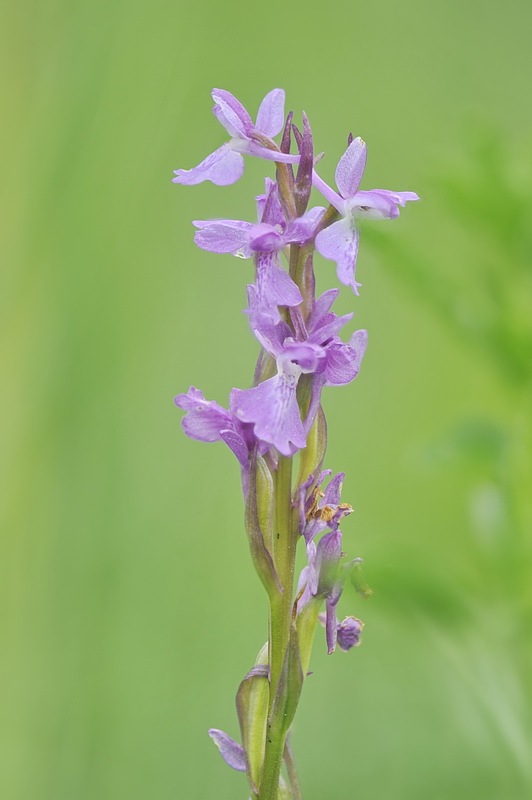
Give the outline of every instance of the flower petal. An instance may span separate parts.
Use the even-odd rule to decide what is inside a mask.
[[[353,311],[345,315],[339,316],[331,312],[322,316],[320,320],[313,326],[309,340],[322,346],[327,346],[338,333],[353,317]]]
[[[316,248],[322,256],[336,262],[338,279],[344,284],[352,287],[354,292],[358,295],[358,284],[355,279],[355,270],[359,240],[359,233],[351,219],[346,218],[334,223],[320,232],[316,238]]]
[[[399,210],[398,206],[403,206],[409,201],[419,200],[419,198],[414,192],[400,192],[398,193],[387,190],[377,190],[361,191],[356,193],[350,204],[351,214],[356,217],[375,220],[396,218],[399,214]]]
[[[336,506],[340,504],[343,481],[345,477],[345,473],[341,472],[333,476],[330,480],[324,492],[320,507],[330,505]]]
[[[256,197],[257,211],[257,217],[260,222],[274,226],[279,225],[283,228],[285,224],[285,217],[279,200],[277,183],[269,178],[265,178],[265,193]]]
[[[415,192],[406,192],[400,192],[392,193],[396,199],[396,200],[401,206],[405,206],[406,202],[413,201],[417,201],[421,199]],[[388,191],[386,190],[378,190],[381,191]]]
[[[306,374],[318,372],[321,364],[326,359],[326,353],[324,349],[317,345],[307,342],[289,341],[284,342],[283,355],[280,357],[284,363],[291,362],[299,367],[302,373]]]
[[[234,405],[231,409],[237,418],[243,422],[253,423],[255,436],[259,439],[272,445],[283,455],[289,457],[307,444],[296,396],[297,383],[302,370],[295,364],[281,362],[278,374],[253,388],[234,392]]]
[[[192,386],[186,394],[181,394],[175,397],[175,404],[187,412],[182,421],[182,426],[186,435],[194,439],[205,442],[214,442],[220,439],[220,431],[229,428],[234,428],[233,420],[230,413],[214,401],[207,401],[201,391]]]
[[[282,320],[276,303],[272,301],[271,296],[264,292],[256,285],[247,285],[248,307],[245,312],[248,316],[251,329],[258,340],[268,353],[276,357],[282,353],[284,340],[292,334],[290,327]]]
[[[315,302],[314,307],[308,321],[308,328],[313,329],[320,322],[322,317],[328,312],[339,294],[339,289],[329,289],[317,298]]]
[[[196,220],[192,222],[199,230],[195,232],[194,240],[197,245],[204,250],[216,253],[231,253],[248,259],[252,254],[249,244],[249,233],[254,224],[244,221],[219,219],[217,220]]]
[[[256,129],[267,137],[272,138],[280,132],[284,125],[284,115],[285,93],[283,89],[274,89],[265,96],[260,105],[255,126]]]
[[[279,267],[277,260],[271,253],[263,252],[258,255],[257,260],[257,286],[260,297],[265,300],[270,304],[276,306],[296,306],[300,304],[303,298],[299,289],[293,280],[286,271]]]
[[[250,246],[254,252],[259,252],[270,253],[280,251],[284,246],[284,241],[281,233],[276,226],[266,223],[261,222],[253,226],[250,239]]]
[[[253,129],[253,124],[250,116],[246,110],[242,105],[228,90],[214,89],[211,94],[215,104],[213,112],[219,121],[232,137],[242,137],[247,138],[251,133]]]
[[[242,176],[244,168],[244,160],[241,154],[234,150],[229,143],[226,143],[208,156],[196,167],[189,170],[180,169],[174,171],[176,177],[171,180],[175,183],[186,185],[195,185],[207,180],[221,186],[233,184]]]
[[[285,232],[284,240],[286,244],[291,243],[302,244],[310,240],[314,235],[316,229],[322,217],[325,212],[325,208],[317,206],[307,210],[303,216],[295,219],[290,223]]]
[[[340,529],[336,530],[326,534],[322,537],[317,546],[316,553],[316,569],[318,576],[318,584],[316,593],[326,597],[335,594],[336,585],[342,552],[342,535]]]
[[[218,748],[223,759],[232,768],[241,772],[245,772],[247,768],[246,757],[244,748],[235,741],[226,733],[217,729],[210,729],[208,732],[211,737]]]
[[[342,197],[348,199],[354,196],[358,189],[366,164],[366,157],[367,155],[365,142],[358,136],[350,144],[340,159],[337,166],[335,176],[337,186]]]
[[[367,331],[361,330],[356,332],[351,339],[350,345],[339,341],[331,343],[326,349],[327,357],[325,369],[325,376],[327,381],[327,385],[333,386],[346,384],[350,382],[357,376],[366,347],[367,341]],[[354,348],[351,343],[355,344]]]
[[[246,470],[249,469],[249,449],[243,437],[237,432],[231,429],[220,430],[220,437],[228,446],[237,458],[242,468]]]

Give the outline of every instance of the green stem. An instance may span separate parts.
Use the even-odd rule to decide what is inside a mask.
[[[292,529],[291,485],[292,473],[292,459],[280,456],[277,470],[275,474],[275,514],[273,552],[274,562],[283,592],[274,598],[270,607],[271,616],[270,623],[270,683],[271,689],[270,710],[284,662],[289,639],[295,562],[295,553],[297,539]]]
[[[270,632],[269,643],[270,689],[266,743],[263,770],[259,796],[260,800],[277,800],[280,774],[285,746],[286,732],[284,724],[282,703],[274,704],[290,641],[296,547],[299,533],[293,524],[291,496],[292,468],[292,459],[280,456],[277,470],[275,474],[275,500],[274,559],[276,570],[283,589],[282,594],[273,596],[270,603]]]
[[[288,729],[299,697],[301,682],[289,674],[288,665],[293,663],[288,657],[289,645],[299,654],[298,642],[290,640],[291,633],[298,635],[292,623],[296,547],[299,539],[298,514],[292,507],[292,459],[280,456],[275,476],[275,522],[273,544],[273,558],[278,577],[283,590],[281,594],[272,594],[270,601],[270,624],[269,645],[270,689],[266,742],[259,800],[278,800],[279,780]],[[309,314],[314,294],[314,282],[311,265],[308,261],[313,249],[313,244],[300,247],[292,245],[290,249],[290,275],[300,289],[303,296],[302,311],[305,318]],[[300,800],[301,795],[289,747],[287,767],[291,782],[295,782],[292,791],[294,800]],[[315,443],[313,438],[311,451],[320,450],[322,436],[318,436]],[[289,697],[293,701],[289,711],[287,703]],[[287,670],[283,675],[285,665]]]

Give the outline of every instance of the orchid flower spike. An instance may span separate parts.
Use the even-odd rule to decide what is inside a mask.
[[[362,178],[366,163],[366,143],[359,137],[352,141],[338,162],[335,175],[338,193],[325,183],[314,170],[313,175],[313,184],[343,218],[318,233],[315,242],[317,251],[324,257],[336,262],[338,279],[344,284],[352,287],[356,295],[360,285],[355,278],[355,271],[359,240],[357,220],[363,218],[376,220],[396,218],[399,214],[399,206],[404,206],[406,202],[418,200],[418,195],[412,192],[394,192],[387,190],[376,189],[367,191],[358,189]]]
[[[217,185],[223,186],[235,183],[242,176],[244,169],[243,154],[252,155],[269,160],[294,164],[299,162],[299,156],[282,153],[273,140],[284,126],[284,110],[285,94],[283,89],[274,89],[265,96],[260,105],[255,124],[242,104],[230,92],[220,89],[213,89],[212,94],[214,102],[213,113],[229,134],[231,139],[205,158],[198,166],[189,170],[179,169],[174,171],[175,175],[172,182],[187,185],[193,185],[208,180]]]

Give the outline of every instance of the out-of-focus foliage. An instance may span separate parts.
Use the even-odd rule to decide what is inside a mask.
[[[464,675],[477,658],[482,661],[483,680],[472,687],[479,701],[528,784],[529,771],[530,709],[528,704],[532,663],[530,647],[532,616],[532,378],[532,195],[530,189],[532,174],[528,143],[519,152],[511,151],[493,131],[478,131],[474,149],[434,182],[434,190],[442,196],[451,226],[460,228],[451,239],[450,254],[445,246],[416,253],[414,243],[397,246],[393,239],[371,231],[368,237],[401,281],[443,320],[458,342],[480,356],[486,369],[492,369],[505,397],[498,414],[487,419],[475,414],[459,420],[425,448],[422,458],[427,468],[442,471],[453,469],[468,475],[469,488],[468,507],[471,528],[478,544],[475,556],[478,572],[472,593],[462,596],[462,613],[469,623],[466,638],[461,643],[440,639],[447,653]],[[468,246],[462,254],[453,245],[466,230]],[[485,631],[485,642],[480,645],[479,631]]]
[[[530,139],[520,143],[518,153],[494,130],[477,130],[476,139],[429,185],[451,225],[441,227],[452,239],[436,243],[427,252],[416,253],[414,248],[397,246],[397,240],[375,227],[368,229],[367,238],[372,239],[402,280],[407,281],[413,291],[435,310],[463,342],[475,344],[510,383],[525,387],[530,384],[532,375],[532,191],[532,163],[530,159]],[[466,239],[462,249],[452,244]]]
[[[0,419],[0,796],[12,800],[142,800],[146,798],[228,799],[239,796],[240,776],[228,772],[205,733],[210,726],[237,732],[233,695],[265,638],[266,607],[246,550],[237,467],[224,447],[201,446],[184,438],[171,397],[193,383],[222,403],[231,387],[248,385],[257,351],[243,316],[248,263],[199,251],[193,246],[191,220],[216,216],[252,218],[265,166],[249,160],[243,180],[232,188],[171,186],[171,169],[192,166],[221,143],[219,126],[209,113],[211,87],[229,88],[254,112],[258,100],[275,85],[286,88],[289,107],[309,113],[325,179],[331,179],[349,129],[368,141],[369,159],[364,186],[416,190],[423,198],[392,224],[365,225],[356,274],[363,283],[360,299],[342,291],[339,306],[370,332],[370,346],[356,385],[324,393],[330,444],[327,466],[347,472],[343,498],[356,508],[343,527],[347,551],[364,557],[364,577],[374,594],[346,590],[340,613],[353,613],[367,623],[361,648],[328,658],[319,640],[293,741],[306,800],[347,800],[355,796],[407,800],[527,800],[532,790],[529,744],[531,736],[531,352],[532,348],[529,42],[532,8],[521,0],[506,5],[452,0],[441,7],[424,2],[292,6],[275,1],[269,7],[114,0],[94,3],[27,0],[7,8],[1,32],[3,152],[0,301],[2,412]],[[332,263],[320,261],[318,280],[324,289],[336,282]]]

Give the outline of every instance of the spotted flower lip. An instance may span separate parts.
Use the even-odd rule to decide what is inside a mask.
[[[255,387],[245,390],[237,390],[233,391],[231,411],[240,422],[253,423],[255,438],[272,445],[283,455],[289,457],[306,446],[306,434],[300,414],[296,393],[298,381],[301,374],[315,371],[320,360],[323,356],[319,349],[307,344],[287,343],[277,358],[277,375],[260,383]]]
[[[336,262],[338,279],[344,284],[350,286],[357,295],[360,284],[355,280],[355,271],[359,242],[359,232],[356,220],[365,218],[374,220],[393,219],[399,215],[399,206],[404,206],[406,202],[419,200],[418,195],[412,192],[396,192],[378,189],[370,190],[358,190],[366,164],[367,151],[365,143],[358,137],[351,142],[339,161],[336,169],[335,178],[339,192],[335,191],[313,170],[313,184],[343,218],[318,233],[316,237],[316,249],[324,257]]]
[[[214,102],[213,113],[232,138],[209,155],[197,166],[189,170],[179,169],[174,171],[175,176],[172,181],[179,184],[194,185],[208,180],[219,186],[229,185],[239,180],[244,170],[243,153],[274,161],[294,164],[299,162],[299,156],[282,153],[273,142],[273,137],[280,132],[284,124],[284,109],[285,95],[284,90],[277,88],[268,93],[261,102],[255,124],[241,103],[228,90],[214,89],[212,95]]]

